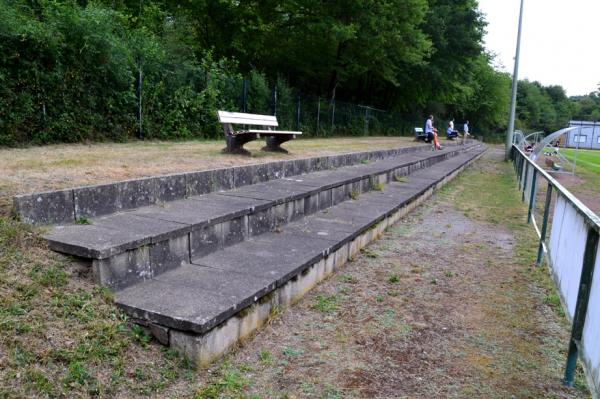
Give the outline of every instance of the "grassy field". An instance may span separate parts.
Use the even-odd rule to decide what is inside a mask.
[[[175,353],[158,345],[139,329],[130,326],[125,316],[113,307],[111,293],[94,285],[87,270],[48,250],[34,230],[0,215],[0,398],[43,397],[95,397],[118,398],[155,397],[210,398],[348,398],[386,397],[589,398],[579,372],[575,390],[565,390],[560,383],[569,328],[546,270],[532,267],[535,251],[535,233],[523,222],[525,209],[516,190],[513,169],[499,155],[479,162],[425,206],[388,230],[382,239],[368,247],[345,267],[289,309],[274,317],[268,326],[208,370],[194,370]],[[436,239],[435,247],[421,239],[426,235]]]
[[[573,161],[576,153],[576,172],[575,176],[564,175],[558,176],[559,181],[568,189],[572,192],[586,205],[594,212],[600,213],[600,151],[594,150],[584,150],[562,149],[560,150],[569,160]]]
[[[576,159],[577,169],[584,173],[588,175],[593,176],[597,179],[593,182],[600,182],[600,150],[583,150],[565,149],[561,149],[561,153],[565,154],[565,155],[569,160],[573,161],[576,154]]]
[[[260,151],[265,141],[253,141],[244,146],[252,152],[252,157],[225,155],[220,152],[224,145],[223,140],[170,142],[152,141],[138,141],[126,143],[109,143],[58,145],[17,149],[0,149],[0,214],[7,214],[12,196],[16,195],[84,185],[98,184],[121,180],[180,172],[201,170],[270,161],[362,151],[403,147],[423,144],[414,141],[412,137],[360,137],[356,138],[300,139],[283,144],[291,154],[268,153]]]

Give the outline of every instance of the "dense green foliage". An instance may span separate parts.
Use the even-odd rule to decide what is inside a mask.
[[[553,132],[568,125],[569,120],[579,120],[590,121],[600,119],[600,90],[587,95],[568,98],[562,86],[544,86],[537,82],[531,82],[527,80],[521,80],[518,85],[517,108],[517,128],[527,131],[536,131]]]
[[[474,0],[276,0],[255,1],[219,0],[160,1],[100,0],[95,2],[67,0],[1,0],[0,5],[0,145],[107,140],[125,140],[143,132],[144,137],[168,139],[219,136],[216,109],[278,114],[283,128],[301,128],[307,135],[407,133],[411,126],[421,125],[426,114],[433,113],[441,120],[453,117],[459,122],[468,118],[480,133],[504,128],[510,88],[510,76],[495,71],[481,44],[485,24]],[[545,88],[525,80],[519,86],[519,119],[525,127],[549,129],[562,124],[573,114],[592,115],[599,113],[598,95],[569,101],[560,87]],[[348,103],[370,105],[387,113],[362,108]]]

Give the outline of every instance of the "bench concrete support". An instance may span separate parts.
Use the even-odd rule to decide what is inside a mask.
[[[221,151],[224,153],[242,155],[250,155],[249,151],[243,148],[246,143],[258,138],[258,134],[241,134],[239,135],[226,135],[226,140],[227,146]]]
[[[273,136],[266,137],[266,146],[262,147],[262,151],[275,152],[285,153],[289,153],[287,150],[283,149],[280,145],[285,142],[292,140],[296,136],[290,135],[279,135]]]

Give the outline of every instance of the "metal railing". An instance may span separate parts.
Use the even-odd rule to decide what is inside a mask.
[[[539,266],[545,257],[548,264],[567,314],[572,323],[564,380],[565,385],[572,387],[578,358],[582,360],[590,388],[595,398],[600,397],[600,273],[594,274],[594,270],[600,261],[599,246],[600,218],[595,214],[543,169],[531,160],[521,149],[513,144],[511,156],[518,179],[518,185],[522,193],[522,200],[528,204],[527,222],[532,224],[539,238],[539,244],[536,264]]]

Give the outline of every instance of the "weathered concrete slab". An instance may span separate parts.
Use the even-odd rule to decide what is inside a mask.
[[[299,198],[307,196],[318,191],[318,189],[314,187],[309,187],[296,184],[282,183],[279,181],[272,181],[274,182],[260,183],[243,187],[223,193],[222,195],[247,198],[256,199],[272,202],[274,204],[279,204],[285,202],[292,201]]]
[[[75,206],[75,215],[76,219],[94,217],[114,213],[120,210],[119,189],[117,185],[113,184],[107,184],[103,185],[77,188],[73,190]]]
[[[282,163],[278,167],[274,167],[269,164],[257,164],[234,167],[234,187],[238,188],[243,186],[267,181],[273,179],[276,175],[284,176],[284,164]]]
[[[64,190],[27,195],[16,196],[13,200],[13,205],[14,211],[20,218],[22,222],[34,225],[44,225],[58,223],[66,223],[73,222],[75,218],[73,190]]]
[[[249,230],[249,216],[242,216],[237,218],[226,221],[221,223],[221,227],[223,236],[223,246],[227,246],[235,244],[242,241],[247,238],[250,234]]]
[[[214,214],[213,208],[207,204],[198,201],[180,200],[167,203],[162,207],[157,206],[139,209],[131,212],[136,216],[173,222],[187,225],[193,228],[199,228],[209,223]]]
[[[120,213],[93,219],[93,226],[98,226],[114,230],[118,230],[127,233],[133,233],[148,237],[150,243],[154,243],[185,234],[191,231],[190,225],[173,222],[160,219],[142,217],[132,213]]]
[[[293,223],[285,227],[282,232],[284,234],[292,233],[292,236],[300,234],[314,238],[318,238],[334,242],[331,248],[332,251],[351,240],[355,235],[363,226],[345,222],[331,218],[330,219],[313,217],[308,217]]]
[[[156,189],[155,194],[157,202],[169,202],[183,199],[186,195],[186,174],[175,174],[156,178]]]
[[[218,224],[214,225],[208,225],[194,231],[190,235],[190,257],[204,256],[223,247],[223,237],[222,224]]]
[[[257,206],[265,205],[265,201],[242,198],[233,198],[228,196],[216,194],[209,194],[206,196],[201,196],[195,197],[185,200],[169,202],[162,207],[157,206],[141,209],[131,212],[137,216],[159,219],[189,225],[194,230],[212,223],[218,223],[245,215],[255,211]]]
[[[156,190],[156,178],[148,178],[146,179],[139,179],[120,182],[115,184],[117,188],[118,196],[118,206],[120,210],[128,210],[151,205],[156,203],[157,199]]]
[[[152,278],[154,274],[150,259],[150,250],[149,246],[143,246],[128,250],[113,256],[101,259],[94,259],[92,262],[93,275],[97,283],[112,290],[118,290],[144,281]]]
[[[153,276],[159,275],[169,270],[175,269],[190,261],[190,250],[189,235],[184,235],[177,237],[168,239],[149,246],[150,254],[150,263]]]
[[[308,266],[322,258],[335,243],[319,237],[311,237],[293,231],[287,234],[279,233],[266,233],[256,238],[250,239],[234,246],[213,253],[201,258],[193,259],[191,263],[258,277],[269,277],[281,285]],[[278,251],[273,248],[285,248],[285,251]]]
[[[338,186],[346,183],[352,181],[360,180],[363,176],[360,170],[353,170],[341,169],[339,170],[323,171],[299,177],[297,181],[298,184],[306,186],[319,187],[322,189],[326,189]]]
[[[116,293],[116,304],[127,310],[129,314],[179,330],[202,333],[212,328],[275,289],[275,282],[269,278],[259,277],[195,265],[186,264],[179,268],[156,277],[152,280]]]
[[[284,177],[291,177],[312,172],[313,171],[312,164],[312,158],[306,158],[302,159],[290,160],[284,162]]]
[[[109,257],[120,253],[149,243],[150,239],[147,235],[128,231],[116,230],[94,225],[69,225],[67,226],[56,226],[49,233],[43,236],[48,242],[51,249],[59,252],[87,258],[100,259]]]
[[[232,217],[236,217],[242,215],[252,212],[269,208],[273,205],[273,201],[234,195],[238,190],[234,190],[214,193],[188,198],[191,200],[199,201],[211,207],[230,211]]]
[[[186,175],[186,196],[190,197],[205,194],[212,192],[232,189],[234,186],[234,168],[226,168],[224,169],[219,169],[188,173]]]

